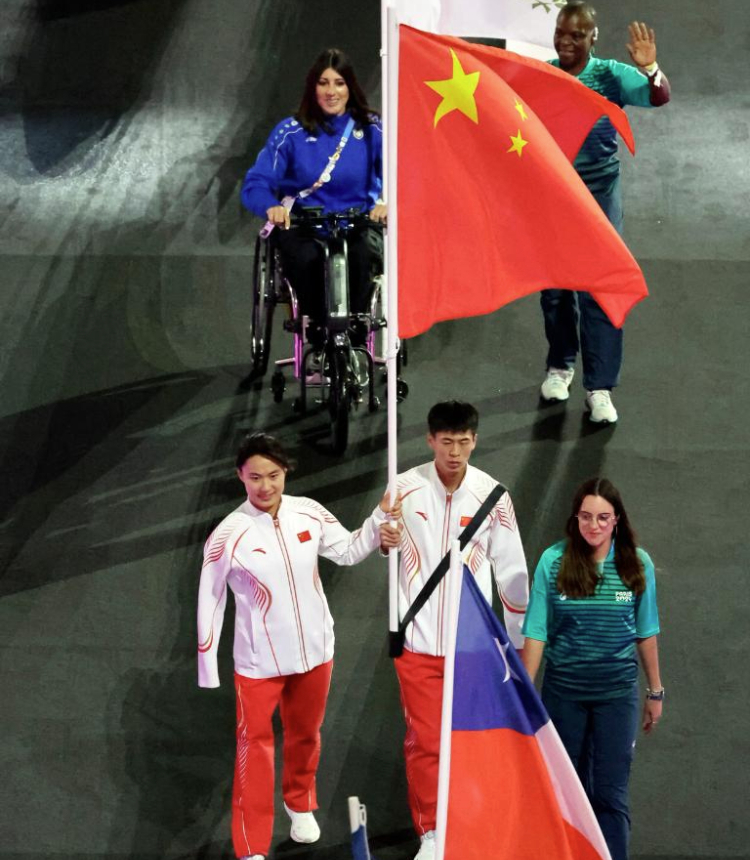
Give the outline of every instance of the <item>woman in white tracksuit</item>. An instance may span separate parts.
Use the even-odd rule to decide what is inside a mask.
[[[385,498],[356,532],[349,533],[328,510],[310,499],[283,495],[286,474],[291,464],[285,451],[275,438],[259,433],[247,437],[237,455],[237,472],[249,498],[219,524],[206,542],[198,601],[198,666],[200,687],[219,687],[217,652],[223,621],[228,586],[233,591],[236,604],[234,658],[237,711],[237,749],[232,807],[232,837],[237,857],[258,860],[268,855],[273,829],[274,793],[274,737],[271,718],[278,705],[284,729],[282,794],[291,821],[291,839],[300,842],[315,842],[321,834],[312,812],[316,807],[315,777],[320,753],[320,733],[330,681],[334,646],[333,623],[318,572],[319,554],[341,565],[356,564],[380,546],[386,549],[400,540],[398,530],[386,522],[388,507]]]

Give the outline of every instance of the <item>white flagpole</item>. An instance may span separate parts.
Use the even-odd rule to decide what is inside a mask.
[[[358,796],[348,796],[347,801],[350,824],[350,832],[353,834],[362,826],[366,825],[366,813],[364,805],[361,804]]]
[[[438,783],[435,860],[444,860],[449,793],[454,674],[458,616],[463,576],[463,568],[459,539],[454,539],[451,545],[450,567],[448,574],[448,596],[449,618],[444,669]]]
[[[385,0],[381,0],[382,78],[382,92],[384,127],[383,159],[388,220],[385,248],[384,267],[387,295],[387,350],[386,354],[387,388],[388,483],[391,501],[395,499],[397,491],[397,360],[399,348],[398,329],[397,212],[398,58],[398,22],[396,10]],[[395,632],[398,628],[398,551],[392,548],[389,552],[389,630]]]

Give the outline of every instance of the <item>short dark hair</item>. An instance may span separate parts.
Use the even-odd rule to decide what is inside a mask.
[[[369,106],[366,96],[357,79],[350,59],[341,49],[329,48],[322,52],[316,59],[307,74],[301,102],[295,117],[306,130],[312,133],[319,128],[330,132],[328,118],[318,104],[316,96],[316,87],[322,73],[329,68],[334,69],[345,81],[349,91],[347,110],[360,128],[372,123],[378,113]]]
[[[597,18],[597,13],[595,7],[584,0],[569,0],[565,5],[561,7],[558,16],[572,17],[577,14],[582,15],[589,19],[592,25],[596,26]]]
[[[289,456],[282,444],[274,436],[261,432],[256,432],[248,435],[244,438],[237,452],[235,464],[237,469],[241,470],[249,458],[256,455],[264,457],[273,461],[286,471],[293,471],[296,464]]]
[[[454,400],[438,402],[430,409],[427,419],[430,434],[434,436],[440,432],[461,432],[467,430],[475,434],[478,428],[479,416],[475,407],[468,403]]]

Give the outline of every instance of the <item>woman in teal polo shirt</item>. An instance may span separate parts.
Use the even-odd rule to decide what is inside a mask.
[[[638,547],[618,490],[605,478],[594,478],[584,483],[576,492],[566,530],[567,538],[545,550],[535,572],[523,632],[526,638],[522,658],[533,680],[545,655],[542,699],[589,796],[613,860],[627,860],[630,825],[628,783],[639,717],[645,732],[651,732],[661,719],[664,691],[660,680],[657,644],[659,625],[653,564],[647,553]],[[645,704],[639,709],[638,676],[639,659],[647,682]]]

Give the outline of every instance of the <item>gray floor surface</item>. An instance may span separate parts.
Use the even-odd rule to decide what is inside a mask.
[[[219,858],[232,856],[228,826],[234,716],[231,684],[209,692],[195,686],[194,615],[202,544],[212,525],[240,500],[231,457],[242,432],[260,427],[282,436],[300,461],[290,491],[314,496],[354,527],[378,500],[385,478],[385,412],[355,415],[349,452],[340,460],[327,453],[325,415],[298,417],[264,391],[244,390],[254,220],[240,210],[237,185],[274,122],[294,109],[304,71],[319,48],[335,42],[350,50],[367,90],[379,99],[379,5],[371,0],[347,4],[293,0],[6,0],[0,12],[0,170],[2,177],[0,335],[1,570],[0,858]],[[667,703],[659,734],[639,742],[633,779],[633,853],[639,860],[750,857],[748,758],[748,606],[741,559],[747,506],[747,292],[750,276],[747,61],[750,15],[740,0],[665,0],[657,6],[601,0],[599,54],[624,59],[627,21],[644,17],[657,28],[660,61],[673,83],[674,102],[661,111],[631,111],[638,156],[624,156],[627,241],[642,265],[653,295],[627,321],[625,374],[616,399],[621,422],[595,431],[583,417],[583,394],[577,379],[568,405],[539,407],[545,347],[537,298],[531,297],[487,317],[443,324],[410,343],[409,397],[400,408],[400,465],[404,469],[426,459],[424,416],[432,401],[458,395],[476,403],[482,416],[475,462],[511,487],[530,564],[559,536],[572,490],[584,478],[603,471],[621,487],[642,541],[656,561],[663,629],[661,651]],[[348,857],[345,797],[357,793],[368,805],[373,849],[382,860],[410,858],[416,847],[407,812],[397,688],[385,649],[386,585],[382,564],[374,558],[352,571],[323,567],[325,587],[337,625],[338,651],[319,782],[323,839],[311,850],[288,842],[285,821],[276,821],[275,857]],[[230,636],[225,634],[221,664],[224,681],[231,673]],[[276,353],[288,344],[277,330]]]

